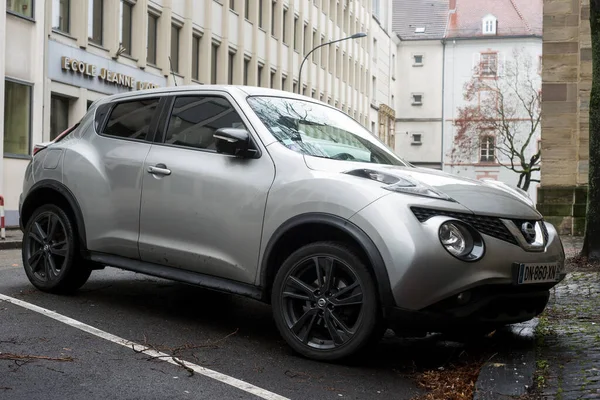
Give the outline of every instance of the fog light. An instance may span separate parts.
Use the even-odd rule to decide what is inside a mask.
[[[475,261],[481,258],[484,253],[484,244],[480,234],[473,228],[459,221],[452,220],[443,223],[440,227],[438,232],[440,241],[446,250],[452,255],[464,261]]]

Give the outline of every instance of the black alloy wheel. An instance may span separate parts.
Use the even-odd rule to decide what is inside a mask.
[[[378,314],[375,285],[370,273],[352,249],[338,243],[316,243],[305,246],[291,255],[281,268],[274,284],[273,299],[274,314],[279,330],[290,345],[301,354],[310,358],[331,361],[346,358],[355,354],[369,343],[377,332]]]
[[[72,222],[62,209],[54,205],[44,205],[37,209],[27,223],[24,233],[22,250],[23,264],[27,275],[31,283],[40,290],[51,292],[68,292],[76,290],[86,282],[91,273],[91,269],[78,257],[75,236]]]

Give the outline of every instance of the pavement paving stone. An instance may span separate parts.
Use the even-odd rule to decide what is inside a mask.
[[[600,399],[600,311],[600,271],[598,272],[572,272],[558,285],[552,291],[548,307],[540,319],[537,332],[538,340],[537,366],[540,377],[538,381],[544,383],[540,394],[542,399]]]

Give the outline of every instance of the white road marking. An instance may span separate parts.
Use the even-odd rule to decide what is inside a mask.
[[[0,300],[11,303],[41,314],[70,326],[117,344],[158,359],[171,363],[180,367],[183,365],[197,373],[244,391],[266,400],[291,400],[284,397],[238,379],[229,376],[183,360],[162,352],[156,351],[146,346],[141,345],[135,342],[127,340],[53,311],[1,294],[0,295]]]

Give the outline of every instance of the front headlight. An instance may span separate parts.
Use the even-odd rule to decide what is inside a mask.
[[[464,261],[477,261],[484,255],[484,243],[482,238],[476,230],[460,222],[452,220],[443,223],[439,229],[439,238],[443,246],[451,255]]]
[[[348,174],[373,180],[385,184],[382,188],[388,190],[396,192],[433,198],[450,201],[455,201],[445,194],[421,182],[410,180],[408,178],[391,175],[380,172],[367,169],[358,169],[346,172]]]

